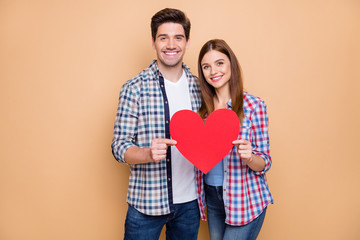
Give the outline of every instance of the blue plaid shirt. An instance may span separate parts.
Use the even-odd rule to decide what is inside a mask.
[[[169,126],[170,120],[169,108],[165,88],[164,79],[158,68],[155,59],[149,67],[123,85],[120,92],[119,103],[116,116],[114,130],[114,135],[112,143],[112,151],[115,158],[119,161],[125,163],[124,156],[127,149],[132,146],[137,146],[143,148],[149,148],[151,144],[151,140],[155,138],[170,138]],[[167,214],[173,211],[173,202],[171,178],[171,152],[169,147],[166,158],[158,163],[151,163],[130,165],[129,188],[128,186],[127,202],[137,210],[147,215],[162,215]],[[200,106],[201,101],[200,96],[200,88],[196,77],[192,74],[187,66],[183,63],[183,68],[189,83],[190,98],[193,111],[197,111]]]

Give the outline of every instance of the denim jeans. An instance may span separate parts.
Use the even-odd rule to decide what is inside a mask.
[[[151,216],[141,213],[129,205],[126,218],[124,240],[154,240],[159,239],[163,226],[166,225],[166,240],[197,240],[198,232],[200,221],[200,214],[197,200],[195,200],[190,202],[174,205],[175,211],[169,214],[158,216]]]
[[[266,209],[255,219],[251,222],[245,225],[241,226],[234,226],[226,224],[225,221],[226,216],[224,207],[223,196],[223,188],[220,186],[209,186],[205,184],[205,189],[207,209],[208,222],[210,238],[212,240],[255,240],[259,233],[263,223],[265,217]]]

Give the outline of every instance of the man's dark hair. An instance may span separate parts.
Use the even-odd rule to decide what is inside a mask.
[[[158,30],[158,28],[161,24],[169,22],[181,24],[183,26],[185,34],[186,40],[190,39],[189,38],[190,32],[190,28],[191,26],[190,21],[185,14],[185,13],[177,9],[166,8],[162,10],[161,10],[154,15],[151,20],[151,27],[152,37],[155,42],[156,35]]]

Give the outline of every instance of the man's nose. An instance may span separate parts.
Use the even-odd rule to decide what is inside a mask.
[[[167,45],[167,48],[171,49],[175,48],[175,43],[174,39],[172,39],[170,38]]]

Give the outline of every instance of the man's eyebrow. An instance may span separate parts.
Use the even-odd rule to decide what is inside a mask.
[[[160,34],[156,37],[158,38],[161,37],[165,37],[169,35],[167,34]]]
[[[162,37],[167,37],[170,35],[163,33],[165,34],[159,34],[157,37],[157,38]],[[183,34],[176,34],[175,37],[185,37],[185,35]]]

